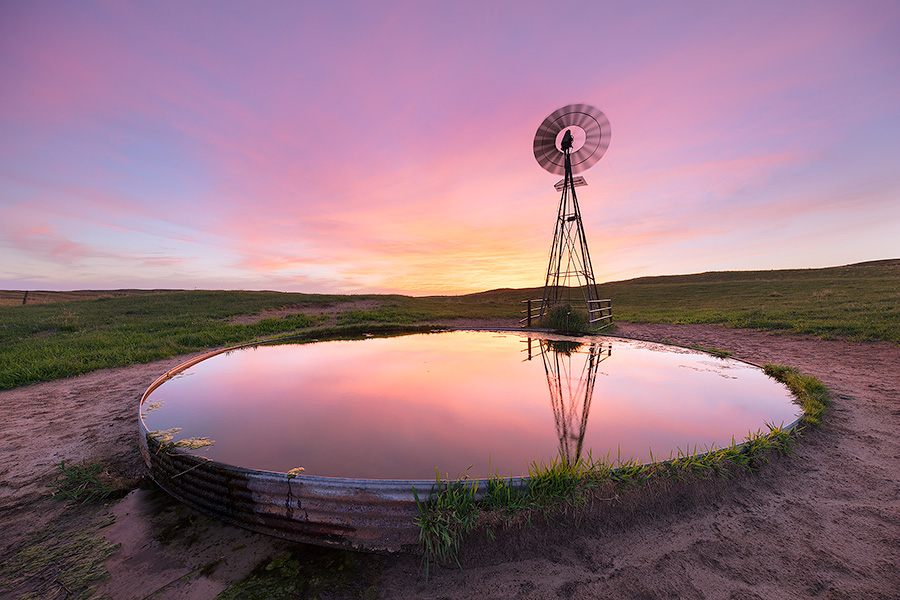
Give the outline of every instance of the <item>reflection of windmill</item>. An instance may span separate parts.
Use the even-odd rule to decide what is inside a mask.
[[[598,342],[583,344],[577,342],[548,340],[540,339],[539,343],[560,443],[560,456],[570,465],[575,465],[581,457],[597,372],[599,363],[611,355],[611,344],[604,349],[602,344]],[[529,338],[529,360],[531,357],[531,339]]]
[[[562,192],[541,302],[537,317],[539,321],[550,314],[555,307],[569,305],[569,311],[575,302],[585,307],[591,325],[600,324],[601,328],[611,323],[611,302],[600,299],[588,249],[575,188],[587,184],[582,176],[573,177],[573,168],[583,172],[598,162],[608,148],[611,132],[609,121],[600,110],[585,104],[574,104],[559,109],[546,118],[538,129],[534,141],[534,155],[541,166],[551,173],[565,175],[554,187]]]

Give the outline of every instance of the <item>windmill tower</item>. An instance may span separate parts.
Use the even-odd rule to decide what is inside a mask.
[[[561,195],[545,281],[538,316],[538,323],[559,310],[566,311],[566,329],[568,329],[568,316],[572,310],[582,306],[587,315],[590,327],[601,328],[612,323],[611,302],[600,298],[594,274],[575,188],[587,185],[583,177],[574,173],[583,172],[598,162],[609,146],[611,131],[609,121],[601,111],[592,106],[584,104],[572,104],[559,109],[546,118],[537,130],[534,140],[534,156],[545,170],[564,177],[554,187]]]
[[[599,363],[611,356],[612,344],[607,344],[605,348],[602,342],[592,342],[588,344],[564,340],[539,339],[539,350],[545,371],[559,443],[559,458],[570,466],[575,466],[581,458],[598,369]],[[528,360],[532,359],[532,340],[528,337]]]

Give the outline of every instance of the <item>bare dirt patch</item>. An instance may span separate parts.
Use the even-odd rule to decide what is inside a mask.
[[[353,310],[369,311],[381,306],[382,302],[375,300],[352,300],[347,302],[335,303],[323,303],[319,302],[299,303],[273,309],[266,309],[255,315],[239,315],[231,320],[230,324],[252,325],[264,319],[273,318],[281,318],[295,314],[305,314],[311,316],[319,316],[323,315],[334,316],[338,313]]]
[[[381,598],[888,598],[896,598],[900,589],[900,400],[900,347],[887,343],[855,343],[700,325],[618,324],[618,335],[726,350],[751,363],[786,363],[822,380],[832,390],[834,406],[821,429],[809,432],[791,455],[763,467],[757,474],[689,489],[667,491],[655,507],[619,518],[587,513],[576,527],[540,522],[530,528],[495,531],[495,542],[480,534],[468,540],[461,556],[463,568],[438,568],[426,583],[417,556],[363,557],[357,586],[330,592],[327,597],[360,597],[376,588]],[[135,482],[146,473],[137,446],[138,398],[157,376],[188,358],[182,357],[155,363],[100,371],[77,377],[0,392],[0,564],[36,542],[28,533],[42,528],[52,542],[114,516],[114,523],[98,530],[109,541],[121,545],[105,564],[111,575],[97,590],[115,599],[143,598],[158,593],[169,598],[210,598],[287,550],[297,551],[298,545],[241,530],[196,514],[147,485],[118,500],[74,510],[48,496],[59,462],[97,461],[119,480]],[[13,587],[0,585],[0,596],[13,598],[30,591],[64,594],[51,571]],[[509,327],[511,322],[472,322],[466,326]]]

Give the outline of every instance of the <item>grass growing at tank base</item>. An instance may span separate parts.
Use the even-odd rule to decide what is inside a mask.
[[[767,424],[768,431],[749,432],[746,438],[725,448],[710,447],[689,452],[679,450],[676,455],[658,463],[652,455],[648,463],[604,457],[596,460],[589,454],[573,464],[559,457],[548,463],[532,463],[527,479],[520,485],[494,475],[480,485],[478,480],[461,479],[454,481],[442,480],[439,473],[427,497],[422,499],[415,495],[419,513],[416,519],[426,578],[432,565],[456,562],[461,543],[468,534],[481,529],[492,538],[492,528],[498,524],[528,525],[534,516],[571,516],[575,518],[598,498],[598,492],[612,485],[619,489],[658,485],[666,480],[694,477],[705,479],[713,476],[727,478],[739,472],[754,472],[773,457],[792,453],[792,447],[805,428],[818,426],[830,403],[828,388],[814,377],[803,375],[791,367],[767,364],[764,372],[788,386],[804,412],[793,430]]]
[[[590,325],[587,312],[573,308],[570,303],[565,303],[553,307],[540,323],[540,327],[568,333],[590,332]]]
[[[820,424],[831,403],[829,390],[823,383],[814,377],[802,374],[793,367],[782,365],[765,364],[764,370],[769,376],[785,384],[792,392],[803,410],[803,414],[800,425],[816,427]]]

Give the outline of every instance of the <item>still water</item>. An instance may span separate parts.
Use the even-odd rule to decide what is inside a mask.
[[[568,460],[589,456],[662,460],[678,450],[698,451],[713,444],[722,447],[766,426],[792,423],[800,412],[786,388],[754,366],[681,348],[611,337],[582,338],[580,346],[569,338],[517,333],[458,331],[360,340],[259,346],[216,355],[185,370],[153,391],[142,405],[142,416],[149,431],[179,428],[172,441],[207,437],[213,444],[190,451],[220,462],[253,469],[284,472],[302,466],[306,475],[378,479],[434,479],[436,469],[454,479],[467,471],[470,477],[526,475],[531,461],[546,462],[560,456]]]

